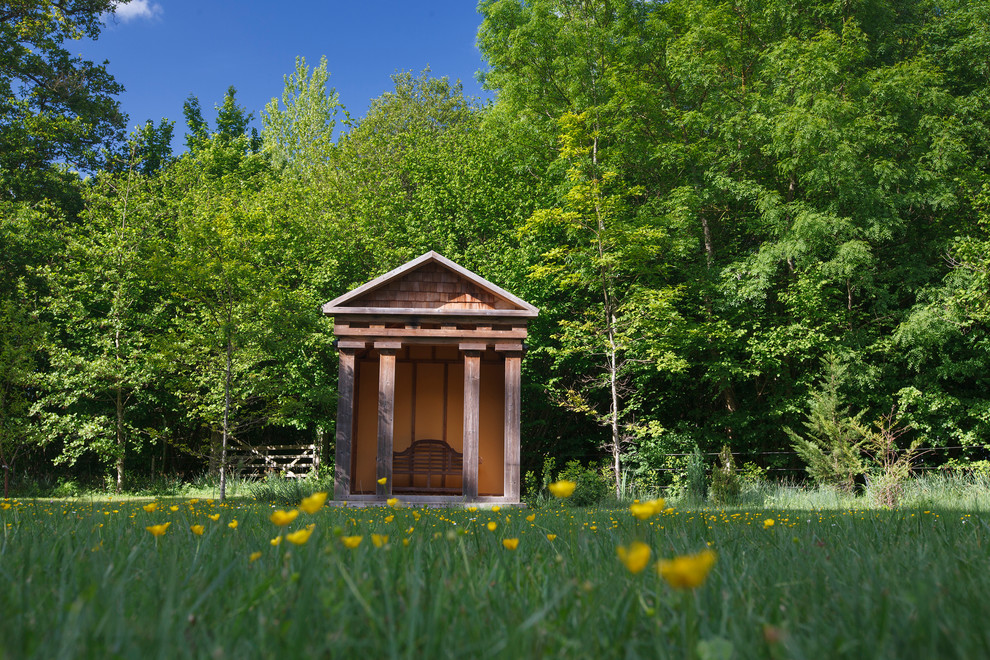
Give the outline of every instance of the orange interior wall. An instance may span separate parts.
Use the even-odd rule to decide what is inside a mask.
[[[481,370],[479,425],[479,455],[482,459],[478,471],[478,495],[495,495],[500,496],[504,494],[504,361],[487,362],[482,360]]]
[[[379,365],[377,360],[358,360],[356,366],[357,374],[355,414],[356,428],[353,435],[351,489],[351,494],[374,494],[376,489],[377,421],[377,410]]]
[[[397,360],[393,438],[393,451],[401,451],[409,447],[413,439],[443,439],[456,451],[463,452],[464,367],[456,347],[434,347],[412,346],[408,356],[418,361],[414,364],[407,360]],[[482,360],[481,372],[479,423],[479,495],[504,495],[504,361],[497,359]],[[378,381],[379,365],[377,359],[357,360],[355,427],[353,436],[351,494],[374,494],[376,483]],[[446,486],[461,487],[461,478],[448,478]]]

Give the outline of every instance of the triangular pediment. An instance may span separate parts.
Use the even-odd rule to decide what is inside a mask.
[[[323,305],[323,313],[327,315],[358,314],[427,314],[431,315],[536,317],[539,312],[535,307],[479,276],[432,251]]]

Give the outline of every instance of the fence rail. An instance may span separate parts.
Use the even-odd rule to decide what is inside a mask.
[[[250,447],[236,447],[231,450],[229,460],[239,474],[260,477],[272,473],[278,473],[290,478],[299,478],[319,468],[320,461],[319,452],[315,444],[300,444],[296,445],[274,445]]]

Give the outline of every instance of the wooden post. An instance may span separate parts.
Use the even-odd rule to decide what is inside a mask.
[[[352,440],[354,403],[354,371],[357,348],[338,344],[339,352],[338,400],[335,440],[334,495],[335,500],[345,500],[350,494]]]
[[[503,495],[511,502],[520,502],[520,451],[521,439],[520,435],[521,415],[521,367],[522,345],[496,345],[496,350],[505,354],[504,413],[504,485]]]
[[[459,344],[464,354],[464,398],[463,425],[463,495],[466,500],[475,500],[478,495],[478,475],[480,400],[480,359],[485,344]]]
[[[379,352],[378,430],[376,464],[376,479],[385,479],[385,483],[376,483],[376,495],[380,498],[386,498],[391,495],[393,446],[395,377],[396,352],[402,345],[398,342],[375,342],[375,347]]]

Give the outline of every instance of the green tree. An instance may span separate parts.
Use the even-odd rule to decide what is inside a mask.
[[[152,423],[142,405],[146,391],[154,385],[156,370],[152,348],[155,336],[161,333],[165,293],[158,287],[148,266],[153,260],[162,237],[160,191],[156,180],[135,170],[142,163],[134,162],[131,169],[120,174],[101,173],[85,192],[86,209],[80,224],[69,231],[66,261],[48,267],[50,296],[46,304],[53,318],[55,339],[49,349],[51,369],[46,373],[46,438],[62,442],[56,462],[71,465],[85,452],[92,452],[114,469],[117,492],[124,488],[126,459],[129,449],[140,449]],[[141,143],[131,142],[135,155]]]
[[[116,97],[123,89],[106,70],[105,63],[98,65],[71,55],[64,45],[66,41],[98,38],[102,27],[101,13],[113,11],[115,3],[110,0],[73,0],[65,3],[48,0],[0,3],[0,199],[34,201],[47,197],[76,209],[77,199],[72,191],[75,176],[70,170],[93,171],[103,164],[104,150],[114,147],[122,138],[126,118],[120,111]]]
[[[304,58],[300,57],[296,59],[295,72],[285,77],[285,84],[280,107],[278,99],[273,98],[262,113],[262,152],[270,156],[276,166],[286,166],[303,175],[310,173],[319,166],[328,164],[333,143],[338,113],[343,113],[345,125],[349,122],[349,117],[339,100],[339,96],[333,88],[327,89],[328,74],[326,57],[321,58],[319,65],[310,71]]]

